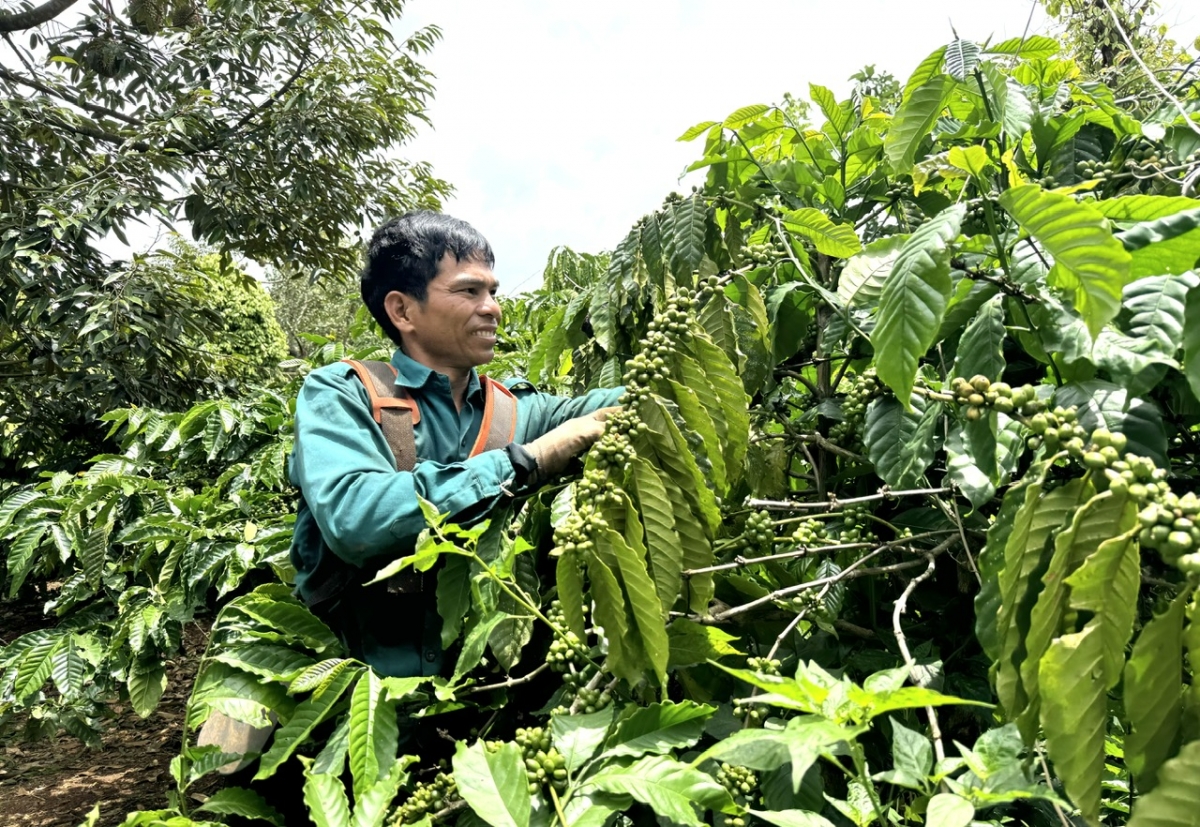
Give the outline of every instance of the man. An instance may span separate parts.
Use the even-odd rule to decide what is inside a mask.
[[[418,461],[411,472],[395,470],[392,452],[372,414],[367,390],[352,366],[340,362],[310,373],[299,395],[295,415],[295,446],[289,465],[290,480],[302,492],[291,553],[298,593],[333,626],[352,654],[389,677],[438,674],[443,661],[432,579],[423,580],[411,594],[391,594],[385,584],[361,586],[388,562],[411,553],[425,523],[417,499],[423,497],[460,524],[478,521],[520,489],[555,475],[602,435],[605,417],[623,389],[597,390],[572,400],[536,392],[526,381],[506,382],[516,400],[517,416],[512,445],[468,456],[481,428],[485,392],[475,368],[492,360],[502,311],[496,300],[497,281],[492,272],[494,257],[488,242],[464,221],[422,210],[388,221],[372,235],[360,290],[367,307],[397,347],[390,363],[397,369],[396,383],[406,389],[420,411],[412,427]]]

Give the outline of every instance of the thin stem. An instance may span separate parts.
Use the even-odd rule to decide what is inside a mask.
[[[467,695],[499,689],[509,688],[521,685],[530,681],[551,667],[547,661],[535,669],[521,678],[511,678],[507,680],[491,684],[472,687],[457,694],[463,695]]]
[[[910,496],[923,496],[953,493],[954,489],[950,487],[928,488],[893,491],[885,486],[876,494],[844,499],[831,496],[827,502],[814,502],[784,501],[757,499],[747,499],[746,504],[749,508],[765,510],[792,511],[815,510],[825,510],[830,511],[843,506],[880,500],[887,500]]]
[[[923,686],[922,682],[912,677],[912,671],[916,668],[916,663],[909,649],[900,621],[901,616],[905,613],[908,599],[919,585],[935,573],[936,560],[933,556],[929,556],[926,570],[910,580],[899,599],[895,601],[892,618],[893,630],[899,648],[914,684]],[[929,721],[936,756],[939,762],[945,758],[945,750],[936,711],[928,704],[925,709]]]

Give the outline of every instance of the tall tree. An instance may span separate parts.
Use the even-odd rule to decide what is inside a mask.
[[[125,402],[171,404],[198,393],[203,386],[181,341],[204,334],[205,314],[194,313],[190,294],[142,259],[115,260],[101,251],[104,239],[125,239],[132,226],[159,222],[173,228],[186,218],[197,241],[266,265],[283,264],[317,278],[342,275],[354,269],[362,226],[384,215],[420,205],[433,206],[449,188],[423,164],[400,160],[396,152],[415,133],[433,88],[420,59],[440,36],[433,26],[397,40],[394,25],[403,10],[403,0],[342,0],[296,3],[285,0],[135,0],[125,4],[95,0],[84,5],[57,1],[0,16],[7,57],[0,71],[0,386],[8,467],[42,463],[46,444],[60,444],[65,431],[91,439],[95,413]]]

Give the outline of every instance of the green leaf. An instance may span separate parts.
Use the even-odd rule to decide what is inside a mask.
[[[953,146],[947,153],[947,160],[951,165],[968,173],[978,180],[982,181],[986,179],[986,175],[996,169],[983,146],[973,145],[968,147]]]
[[[849,126],[850,116],[838,103],[832,91],[827,88],[813,83],[809,83],[810,98],[816,103],[834,131],[840,136],[844,136]]]
[[[742,128],[764,113],[770,111],[771,107],[761,104],[755,104],[742,107],[736,110],[727,117],[722,124],[722,128],[737,130]],[[693,126],[691,131],[697,128]],[[684,140],[683,137],[678,140]]]
[[[1093,613],[1102,640],[1105,688],[1110,690],[1118,683],[1125,661],[1125,649],[1132,635],[1137,611],[1137,598],[1141,583],[1139,550],[1134,538],[1136,528],[1124,534],[1103,541],[1065,581],[1070,589],[1069,603],[1072,608]]]
[[[731,482],[735,482],[736,469],[741,469],[748,448],[750,435],[749,398],[734,365],[724,352],[701,331],[693,329],[688,346],[695,358],[695,363],[701,367],[706,382],[694,381],[688,360],[679,360],[689,386],[695,388],[705,406],[711,406],[712,402],[705,389],[705,384],[711,385],[721,406],[721,415],[711,412],[715,422],[723,422],[725,430],[722,436],[726,446],[725,463]]]
[[[633,481],[645,534],[649,566],[664,617],[671,610],[679,594],[682,580],[683,550],[679,535],[676,531],[672,504],[664,484],[654,467],[642,457],[636,457],[632,465]]]
[[[497,625],[507,617],[506,613],[497,610],[477,619],[465,636],[462,648],[457,659],[451,680],[451,684],[458,684],[468,672],[475,668],[482,660],[490,637]]]
[[[923,735],[905,727],[894,718],[890,720],[892,731],[892,747],[893,765],[895,769],[908,772],[922,780],[932,772],[934,756],[932,742]]]
[[[765,772],[790,764],[792,771],[793,790],[797,789],[805,774],[821,755],[839,752],[842,745],[851,743],[866,728],[850,728],[841,726],[821,716],[809,715],[790,719],[783,729],[741,729],[722,739],[692,761],[695,767],[710,759],[734,764]]]
[[[628,652],[626,642],[629,632],[625,599],[618,580],[612,569],[598,552],[587,556],[586,560],[591,589],[591,597],[594,602],[594,619],[603,630],[609,644],[607,664],[609,669],[614,674],[635,683],[642,679],[642,665],[635,652]]]
[[[382,698],[383,690],[380,679],[373,671],[367,671],[359,680],[353,690],[350,707],[349,759],[355,798],[359,798],[378,781],[382,773],[386,774],[395,759],[398,742],[398,727],[394,706]]]
[[[738,638],[714,626],[705,626],[681,617],[674,620],[668,629],[670,648],[669,668],[674,669],[718,659],[727,655],[745,655],[731,644]]]
[[[1027,654],[1025,639],[1029,631],[1030,615],[1043,586],[1042,579],[1051,555],[1047,547],[1048,539],[1066,522],[1082,500],[1091,495],[1081,480],[1076,480],[1042,497],[1043,481],[1037,480],[1024,489],[1024,501],[1014,518],[1014,524],[1003,549],[1004,566],[1000,578],[1001,600],[997,623],[1000,646],[995,682],[997,696],[1010,719],[1015,718],[1028,705],[1028,696],[1021,680],[1021,669]]]
[[[893,117],[893,121],[884,141],[884,151],[890,170],[897,174],[905,174],[909,172],[919,145],[928,135],[935,121],[942,111],[947,93],[955,82],[947,75],[938,74],[931,76],[910,92],[906,87],[903,102]],[[941,54],[936,60],[941,63]]]
[[[942,70],[946,51],[946,47],[942,46],[925,58],[906,82],[902,96],[902,101],[908,101],[916,91],[923,86],[932,78],[940,74]]]
[[[279,827],[283,827],[283,818],[277,810],[265,801],[257,792],[241,787],[229,787],[218,790],[195,809],[200,812],[206,812],[222,815],[234,815],[251,820],[264,821]]]
[[[289,720],[275,732],[269,748],[261,757],[255,781],[271,777],[276,771],[299,746],[307,741],[314,729],[330,715],[348,688],[361,677],[364,670],[360,667],[346,667],[335,673],[331,681],[320,688],[297,706]]]
[[[582,715],[555,715],[551,718],[550,727],[554,745],[564,757],[568,771],[573,773],[578,771],[596,752],[604,741],[612,724],[615,711],[615,707],[611,706],[598,712]]]
[[[900,490],[917,486],[924,477],[924,473],[934,458],[935,445],[933,439],[941,408],[937,403],[929,404],[924,396],[912,393],[908,412],[895,397],[883,397],[873,400],[867,408],[863,435],[867,456],[873,464],[876,472],[888,485]]]
[[[976,69],[980,60],[980,48],[975,42],[957,39],[946,47],[945,60],[945,65],[947,73],[956,80],[963,81]]]
[[[1138,636],[1124,671],[1124,706],[1129,725],[1124,744],[1126,763],[1140,791],[1146,794],[1158,784],[1158,772],[1164,761],[1171,756],[1178,738],[1182,712],[1180,677],[1183,673],[1183,623],[1190,590],[1185,590],[1176,596],[1166,611],[1152,618]]]
[[[1200,809],[1195,805],[1200,799],[1200,741],[1191,741],[1183,746],[1178,755],[1164,763],[1158,772],[1159,782],[1155,789],[1140,797],[1134,805],[1132,816],[1128,823],[1130,827],[1197,827],[1200,823]]]
[[[309,814],[317,827],[351,827],[350,808],[342,782],[338,776],[315,773],[306,767],[303,795]]]
[[[672,207],[674,233],[670,246],[670,263],[671,271],[680,282],[691,283],[692,273],[699,265],[704,256],[704,244],[708,214],[708,208],[701,196],[695,194]]]
[[[1069,528],[1054,536],[1055,549],[1042,580],[1044,585],[1030,616],[1030,628],[1026,640],[1027,656],[1021,667],[1021,680],[1030,702],[1021,720],[1022,732],[1027,738],[1032,731],[1039,701],[1044,702],[1049,693],[1040,691],[1040,666],[1042,658],[1061,631],[1063,615],[1067,607],[1067,578],[1106,541],[1130,530],[1136,521],[1136,509],[1126,496],[1105,492],[1093,497],[1077,510]],[[1089,635],[1088,658],[1093,651],[1098,659],[1103,657],[1103,639],[1100,632]],[[1104,673],[1100,672],[1097,679],[1103,684]],[[1058,658],[1066,656],[1060,651]]]
[[[967,439],[967,428],[955,422],[951,427],[945,443],[947,480],[959,489],[971,504],[973,508],[978,508],[990,501],[995,494],[996,488],[991,474],[979,466],[971,446]],[[967,423],[976,430],[989,427],[986,422]]]
[[[477,815],[494,827],[529,827],[531,814],[531,806],[528,784],[519,746],[512,742],[504,742],[496,752],[487,751],[483,741],[478,741],[470,747],[459,741],[452,761],[454,774],[459,793]]]
[[[1183,331],[1183,370],[1193,394],[1196,398],[1200,399],[1200,290],[1192,289],[1187,294]]]
[[[708,478],[716,492],[721,495],[726,495],[729,486],[722,448],[722,440],[712,418],[694,390],[672,379],[668,379],[665,384],[671,389],[670,397],[676,404],[685,429],[700,437],[704,457],[710,464]]]
[[[891,271],[905,242],[909,237],[906,233],[878,239],[865,246],[862,251],[854,255],[847,260],[838,278],[837,296],[846,306],[872,308],[878,305],[884,282]]]
[[[676,139],[679,142],[689,142],[709,131],[712,127],[721,125],[715,121],[705,121],[692,126]]]
[[[664,472],[664,480],[668,477],[684,491],[695,512],[695,516],[700,519],[708,532],[714,532],[720,524],[721,517],[716,505],[714,492],[708,487],[706,477],[700,469],[692,450],[662,401],[653,396],[650,401],[639,406],[639,413],[649,429],[646,434],[657,458],[659,468]],[[683,516],[676,512],[676,526],[681,523]]]
[[[961,796],[949,793],[940,793],[933,796],[928,803],[925,822],[928,827],[967,827],[974,819],[975,809],[971,802]]]
[[[1105,756],[1104,745],[1107,723],[1107,703],[1104,675],[1105,644],[1094,619],[1081,632],[1062,636],[1050,644],[1040,662],[1039,677],[1041,689],[1041,719],[1045,734],[1047,751],[1068,794],[1089,824],[1098,824]]]
[[[1060,49],[1058,42],[1052,38],[1039,35],[1031,35],[1027,37],[1016,37],[985,47],[984,52],[988,54],[1006,55],[1023,58],[1029,60],[1050,58],[1059,53]]]
[[[786,810],[764,811],[750,809],[749,812],[757,818],[777,827],[833,827],[832,822],[817,813],[803,810]]]
[[[966,208],[960,204],[945,210],[916,230],[902,248],[891,273],[884,283],[877,325],[871,335],[879,379],[892,388],[898,398],[907,402],[911,396],[919,361],[933,343],[946,309],[951,290],[949,271],[950,244],[958,234]]]
[[[982,585],[974,600],[976,618],[975,635],[988,658],[995,662],[1000,660],[1001,636],[998,624],[999,614],[1002,605],[1001,580],[1005,562],[1004,553],[1005,547],[1016,525],[1016,520],[1025,501],[1027,489],[1014,485],[1004,495],[1000,508],[987,532],[986,544],[976,561]],[[1032,483],[1040,488],[1040,481]]]
[[[562,607],[567,626],[581,640],[585,640],[585,623],[583,607],[583,578],[580,557],[578,551],[568,551],[561,555],[556,565],[556,578],[557,594]]]
[[[668,757],[662,756],[648,756],[625,768],[607,767],[588,780],[587,784],[608,793],[629,795],[652,808],[656,814],[673,822],[694,827],[703,827],[695,808],[725,812],[736,812],[734,803],[725,789],[708,775]]]
[[[862,245],[852,224],[836,224],[824,213],[814,208],[802,208],[784,212],[782,217],[784,226],[789,232],[811,240],[818,252],[837,258],[846,258],[862,251]]]
[[[449,649],[461,632],[463,621],[470,609],[471,603],[470,587],[472,561],[468,557],[448,555],[443,561],[437,573],[436,601],[438,613],[442,620],[441,639],[443,649]]]
[[[1200,227],[1200,208],[1174,213],[1151,221],[1139,223],[1116,235],[1127,251],[1134,252],[1150,245],[1169,241]],[[1200,252],[1196,255],[1200,259]]]
[[[1154,345],[1154,352],[1166,358],[1174,357],[1184,341],[1185,318],[1186,306],[1189,290],[1200,286],[1200,280],[1193,272],[1181,276],[1157,276],[1139,279],[1126,286],[1123,292],[1122,305],[1130,315],[1127,330],[1130,336]]]
[[[134,710],[143,718],[147,717],[155,710],[167,683],[166,671],[163,664],[158,662],[151,663],[140,661],[131,666],[127,681],[130,703]]]
[[[646,567],[644,549],[633,549],[621,535],[609,528],[599,534],[597,541],[606,542],[616,558],[621,578],[642,649],[647,659],[646,666],[654,671],[661,687],[666,685],[666,668],[669,655],[669,645],[666,632],[665,618],[660,601]]]
[[[251,644],[234,645],[223,648],[214,647],[214,651],[209,655],[212,659],[251,673],[268,680],[290,682],[303,670],[315,664],[314,658],[306,653],[289,647],[259,641]]]
[[[290,641],[300,643],[319,653],[327,651],[340,651],[341,644],[331,630],[299,603],[279,601],[251,594],[231,605],[249,617],[258,621]]]
[[[1064,385],[1056,390],[1054,399],[1055,403],[1064,407],[1077,406],[1078,424],[1089,431],[1104,427],[1111,431],[1123,433],[1127,438],[1127,452],[1153,459],[1159,467],[1169,467],[1166,432],[1161,411],[1153,401],[1130,396],[1126,390],[1106,382],[1094,380]]]
[[[627,755],[637,757],[648,754],[665,754],[675,749],[682,749],[693,746],[703,734],[705,723],[716,711],[715,707],[684,700],[678,703],[665,702],[638,709],[622,720],[606,745],[605,754],[613,756]]]
[[[1121,291],[1129,277],[1131,260],[1130,255],[1112,234],[1103,216],[1089,205],[1077,202],[1069,196],[1043,190],[1035,184],[1010,188],[1000,198],[1000,203],[1015,220],[1055,258],[1056,266],[1051,275],[1051,283],[1073,292],[1073,305],[1087,324],[1093,338],[1116,316],[1120,306]]]
[[[968,378],[982,374],[993,381],[1001,380],[1006,364],[1003,354],[1003,347],[1006,334],[1004,310],[1001,297],[997,296],[983,306],[964,332],[958,346],[953,375]]]

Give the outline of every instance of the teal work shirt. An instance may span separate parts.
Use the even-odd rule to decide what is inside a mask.
[[[503,487],[513,479],[513,466],[504,450],[491,450],[470,458],[483,418],[484,394],[477,374],[472,370],[462,410],[456,410],[448,378],[396,351],[390,362],[398,369],[397,384],[406,388],[419,407],[420,421],[413,427],[418,462],[412,472],[396,471],[389,447],[372,416],[367,392],[350,366],[340,362],[316,370],[307,377],[298,396],[295,415],[295,443],[289,464],[289,479],[301,492],[291,553],[297,593],[306,600],[330,577],[345,576],[347,563],[360,584],[392,560],[411,554],[426,524],[417,501],[422,496],[462,525],[478,521],[509,496]],[[326,616],[354,656],[364,660],[382,674],[400,677],[437,674],[441,668],[440,625],[430,593],[405,596],[388,595],[381,585],[350,590]],[[616,403],[624,389],[595,390],[574,399],[539,393],[527,381],[511,380],[505,383],[517,398],[517,423],[513,441],[526,444],[566,421]]]

